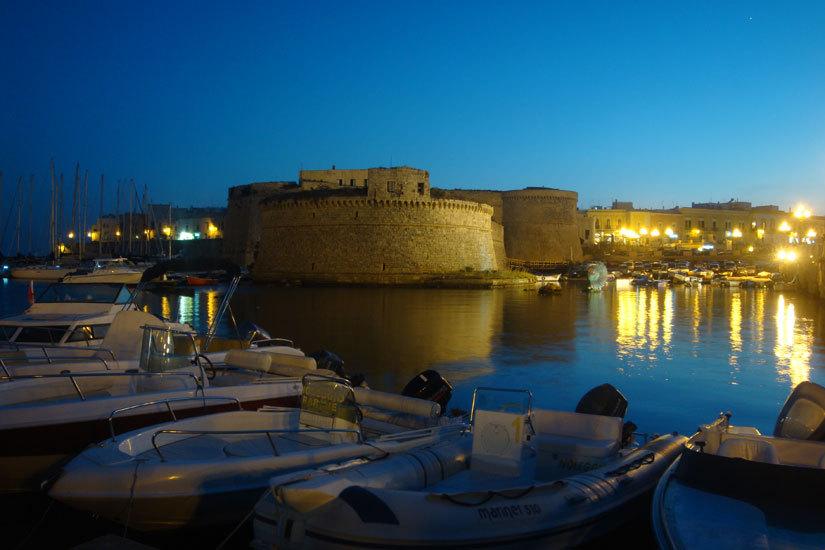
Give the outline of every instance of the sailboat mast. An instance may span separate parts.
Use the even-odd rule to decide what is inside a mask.
[[[31,174],[29,183],[28,204],[28,255],[33,255],[32,242],[33,221],[32,212],[32,198],[34,190],[35,178],[33,174]]]
[[[133,195],[131,187],[132,187],[133,181],[130,181],[130,185],[127,186],[129,193],[129,211],[128,218],[129,222],[128,235],[129,242],[128,240],[127,251],[130,256],[131,255],[132,237],[133,221],[132,217],[133,205]]]
[[[102,216],[103,218],[104,196],[104,176],[105,175],[101,174],[100,181],[100,195],[99,199],[100,205],[99,209],[98,232],[98,240],[99,244],[98,251],[99,256],[102,256],[103,236],[103,223]]]
[[[22,216],[22,196],[23,176],[18,177],[17,196],[17,215],[16,238],[16,255],[20,255],[21,228]]]
[[[54,258],[55,246],[55,206],[54,202],[55,194],[55,184],[54,161],[52,158],[50,164],[50,199],[49,208],[50,212],[49,231],[49,242],[50,252]]]
[[[87,232],[87,223],[88,201],[88,179],[89,173],[86,169],[84,177],[83,198],[82,221],[82,229],[79,235],[81,246],[81,259],[85,251]]]

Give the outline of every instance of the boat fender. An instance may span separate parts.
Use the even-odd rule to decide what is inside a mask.
[[[363,523],[379,523],[395,525],[399,525],[398,519],[392,510],[388,507],[386,503],[369,490],[365,488],[357,486],[349,486],[340,493],[339,498],[353,509],[359,517]]]

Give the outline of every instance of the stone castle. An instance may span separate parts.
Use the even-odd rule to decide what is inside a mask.
[[[259,281],[300,280],[311,282],[346,283],[410,283],[436,275],[464,270],[496,270],[508,267],[508,259],[529,262],[557,262],[581,259],[582,253],[578,233],[575,192],[544,188],[531,188],[515,191],[431,190],[427,171],[404,166],[353,170],[301,170],[298,183],[289,182],[254,183],[230,188],[224,246],[225,255],[239,264],[250,265],[253,277]]]

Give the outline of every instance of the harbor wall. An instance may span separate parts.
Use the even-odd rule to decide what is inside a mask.
[[[261,182],[231,187],[228,192],[228,204],[225,225],[223,252],[224,257],[241,266],[248,266],[253,262],[256,249],[261,236],[261,227],[260,204],[263,199],[287,192],[295,192],[298,188],[294,182]]]
[[[262,236],[252,271],[253,278],[258,281],[277,281],[297,279],[308,282],[396,284],[413,283],[434,275],[464,270],[490,270],[498,267],[491,220],[492,208],[481,204],[455,200],[364,198],[331,198],[277,200],[262,206],[261,217]]]
[[[825,249],[818,252],[815,256],[816,257],[813,261],[804,263],[798,267],[797,275],[799,288],[805,292],[825,300]]]

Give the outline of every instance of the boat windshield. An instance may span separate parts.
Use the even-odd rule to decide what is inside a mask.
[[[194,357],[199,353],[193,339],[194,333],[174,330],[164,327],[144,326],[140,360],[140,369],[149,372],[164,372],[192,365]]]
[[[130,293],[127,287],[121,283],[53,283],[38,297],[37,302],[42,303],[99,303],[126,304],[130,298]]]

